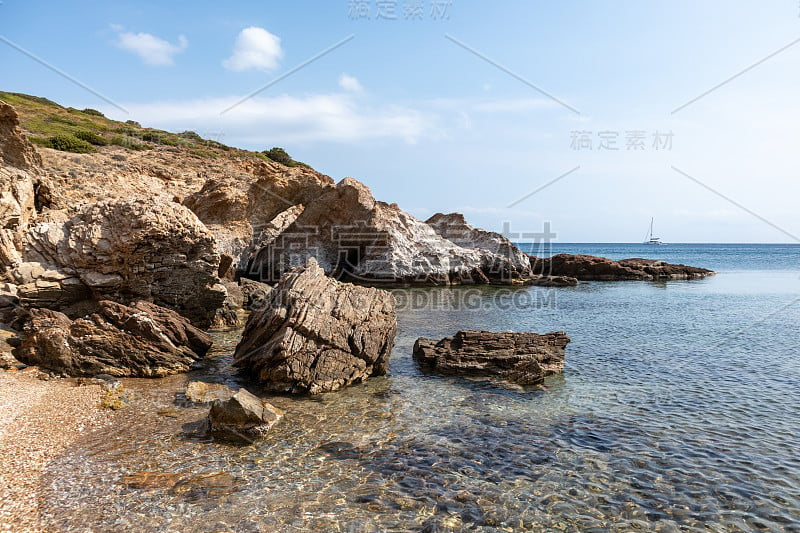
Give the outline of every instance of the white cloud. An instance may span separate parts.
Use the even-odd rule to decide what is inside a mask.
[[[144,63],[153,66],[168,66],[174,64],[174,56],[183,51],[188,47],[188,41],[183,35],[179,36],[177,44],[173,44],[148,33],[139,33],[125,32],[119,25],[112,25],[112,29],[118,32],[116,43],[117,46],[138,56],[142,59]]]
[[[223,65],[226,69],[238,72],[252,69],[261,70],[271,70],[276,68],[283,55],[279,37],[260,27],[249,27],[244,29],[238,34],[231,57],[223,61]]]
[[[221,112],[239,102],[241,97],[237,96],[180,101],[137,104],[126,103],[125,106],[136,120],[149,126],[178,131],[187,130],[201,131],[211,125],[224,132],[226,142],[240,147],[256,147],[274,143],[305,142],[356,142],[365,140],[393,138],[412,144],[422,139],[442,138],[442,129],[435,115],[412,108],[394,105],[375,106],[362,102],[350,92],[299,96],[252,97],[221,115]],[[105,109],[112,118],[116,115],[112,109]]]
[[[346,91],[358,93],[363,92],[363,88],[358,79],[343,72],[339,78],[338,82],[340,87]]]

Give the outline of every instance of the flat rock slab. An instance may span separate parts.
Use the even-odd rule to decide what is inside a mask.
[[[638,258],[623,259],[618,261],[601,257],[587,255],[559,254],[548,258],[539,258],[531,256],[531,266],[534,273],[546,277],[568,277],[583,281],[609,281],[632,280],[658,281],[665,280],[686,280],[699,279],[716,274],[708,269],[677,264],[671,264],[664,261]]]
[[[522,332],[459,331],[456,335],[439,340],[420,338],[415,342],[413,353],[414,358],[425,369],[445,374],[470,376],[497,377],[506,381],[520,385],[534,385],[542,382],[545,376],[562,372],[564,367],[565,349],[570,340],[564,332],[541,334]]]

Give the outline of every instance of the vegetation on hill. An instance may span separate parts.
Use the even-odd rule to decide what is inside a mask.
[[[292,167],[305,164],[295,161],[281,148],[263,152],[253,152],[235,149],[217,141],[206,139],[192,130],[178,133],[143,127],[138,122],[131,120],[123,122],[108,119],[99,111],[89,108],[81,110],[64,107],[46,98],[0,91],[0,99],[16,108],[23,129],[34,144],[63,151],[79,153],[91,153],[104,146],[112,145],[135,151],[150,150],[160,146],[175,147],[199,158],[214,159],[225,154],[236,157],[256,157],[280,163]]]
[[[282,164],[289,167],[304,166],[309,167],[304,163],[296,161],[281,147],[274,147],[268,150],[261,152],[268,159]]]

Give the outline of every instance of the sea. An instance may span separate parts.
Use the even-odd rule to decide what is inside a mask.
[[[391,531],[525,531],[800,532],[800,245],[696,244],[641,245],[555,243],[547,253],[581,253],[613,258],[644,257],[712,269],[718,274],[702,280],[658,282],[591,282],[563,288],[517,287],[397,288],[399,331],[388,374],[338,392],[312,397],[264,396],[287,413],[264,440],[240,445],[212,440],[203,431],[207,407],[190,405],[182,394],[187,381],[198,379],[240,386],[230,371],[231,356],[241,330],[215,332],[216,346],[203,366],[189,374],[156,380],[123,379],[128,405],[113,426],[85,436],[47,467],[43,484],[42,519],[55,531],[167,531],[186,532],[327,531],[356,532]],[[543,385],[525,389],[498,382],[422,373],[411,357],[414,341],[421,336],[442,338],[463,329],[568,333],[564,375],[548,377]]]

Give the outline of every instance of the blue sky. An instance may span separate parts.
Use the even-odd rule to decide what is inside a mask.
[[[352,2],[347,0],[215,3],[181,2],[51,2],[4,0],[0,6],[2,89],[45,96],[67,106],[98,108],[113,118],[176,131],[191,130],[249,150],[283,145],[291,155],[338,179],[351,175],[369,185],[378,199],[396,203],[422,220],[436,212],[462,211],[473,224],[499,231],[508,222],[513,232],[537,232],[547,220],[562,242],[637,242],[643,238],[652,215],[661,238],[669,242],[794,242],[799,233],[800,106],[797,101],[800,57],[800,6],[796,0],[742,1],[603,2],[414,0]],[[15,49],[9,42],[30,52],[125,109],[126,113]],[[348,37],[345,43],[227,112],[222,111]],[[672,112],[733,76],[731,80],[683,109]],[[576,168],[573,172],[532,195],[537,189]],[[368,10],[357,18],[355,3]]]

